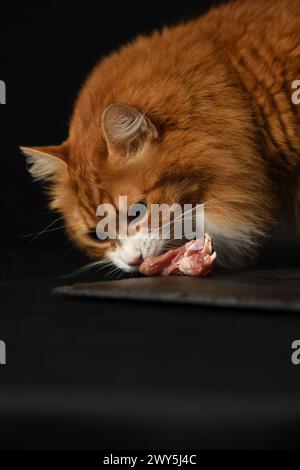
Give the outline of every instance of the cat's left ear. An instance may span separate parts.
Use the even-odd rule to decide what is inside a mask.
[[[20,147],[21,151],[25,154],[29,172],[30,172],[35,181],[44,180],[48,181],[54,179],[67,169],[68,153],[68,145],[64,143],[61,145],[55,146],[33,147]]]
[[[147,116],[131,106],[115,103],[106,108],[102,116],[102,128],[109,152],[115,159],[121,157],[130,158],[138,153],[138,151],[146,142],[150,142],[158,138],[158,133],[156,128]]]

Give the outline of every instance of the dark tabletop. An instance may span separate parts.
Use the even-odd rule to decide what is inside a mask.
[[[294,312],[208,306],[128,300],[68,298],[52,295],[52,288],[74,282],[61,277],[78,267],[82,260],[78,255],[28,248],[1,252],[1,297],[0,338],[7,343],[7,364],[0,366],[0,447],[5,448],[96,448],[100,449],[191,448],[203,449],[226,448],[296,448],[300,443],[300,366],[291,364],[292,342],[300,337],[300,313]],[[82,281],[95,281],[99,277],[91,274]]]

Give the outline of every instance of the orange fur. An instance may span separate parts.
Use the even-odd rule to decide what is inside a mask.
[[[64,161],[67,149],[68,168],[57,176],[51,191],[51,207],[64,215],[71,238],[91,255],[101,258],[116,248],[117,242],[98,243],[90,239],[86,233],[97,225],[96,207],[103,202],[117,203],[118,195],[127,195],[131,203],[144,199],[149,203],[206,203],[207,230],[212,233],[221,264],[231,265],[248,260],[255,255],[261,238],[270,234],[288,200],[296,200],[296,183],[291,184],[299,170],[300,136],[300,108],[291,103],[292,82],[300,78],[300,2],[296,0],[240,0],[211,10],[207,15],[178,26],[155,32],[149,37],[141,37],[102,60],[92,72],[84,86],[76,103],[68,137],[62,148]],[[109,126],[114,126],[114,116],[109,117],[111,122],[103,123],[103,114],[112,103],[120,103],[131,107],[144,115],[143,127],[136,139],[130,137],[130,129],[116,141],[110,136]],[[56,158],[60,150],[59,146],[55,153]]]

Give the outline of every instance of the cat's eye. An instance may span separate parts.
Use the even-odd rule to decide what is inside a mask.
[[[92,241],[100,243],[107,240],[107,233],[102,232],[98,231],[95,230],[97,229],[90,229],[88,233],[87,234],[88,236]]]
[[[136,218],[141,216],[142,217],[146,215],[147,211],[147,204],[146,200],[142,200],[134,204],[129,208],[128,213],[128,222],[136,220]]]
[[[140,201],[136,204],[141,205],[142,205],[147,208],[147,201],[145,200],[141,200],[143,201]]]
[[[94,230],[90,229],[92,230],[89,230],[88,234],[89,238],[93,241],[99,242],[100,240],[95,229]]]

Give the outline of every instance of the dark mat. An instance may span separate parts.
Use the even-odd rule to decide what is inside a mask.
[[[51,248],[8,250],[5,245],[1,253],[0,278],[0,337],[7,343],[7,366],[0,366],[0,449],[7,449],[207,449],[300,449],[300,366],[292,363],[292,342],[300,338],[300,317],[299,313],[194,305],[177,302],[167,303],[61,296],[51,294],[54,287],[67,282],[60,277],[74,271],[86,261],[72,251],[68,254]],[[299,270],[268,271],[262,269],[255,271],[222,275],[216,272],[208,279],[133,279],[129,282],[141,286],[150,281],[157,286],[171,282],[178,287],[191,281],[204,288],[225,282],[248,287],[255,282],[277,295],[286,282],[299,281]],[[88,273],[80,282],[98,281],[99,273]],[[122,281],[119,285],[127,286],[129,281]]]
[[[193,278],[184,276],[161,278],[137,278],[81,284],[59,287],[54,290],[54,294],[76,297],[122,299],[171,302],[204,305],[243,308],[255,308],[267,310],[273,310],[300,311],[300,269],[287,269],[285,270],[249,270],[236,273],[226,273],[218,274],[205,278]]]

